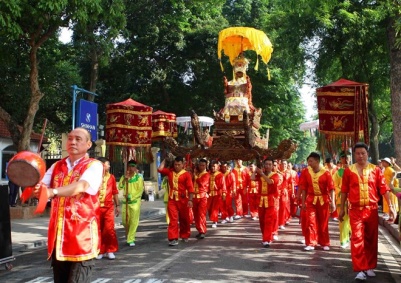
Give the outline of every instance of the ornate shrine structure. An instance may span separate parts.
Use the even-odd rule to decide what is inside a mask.
[[[220,59],[222,49],[228,54],[234,71],[234,77],[230,82],[224,76],[224,84],[225,106],[219,111],[214,113],[214,125],[212,143],[208,131],[203,131],[200,125],[198,115],[193,111],[191,121],[195,143],[191,148],[181,146],[172,138],[167,138],[163,141],[175,156],[186,156],[192,158],[207,158],[225,161],[237,159],[259,161],[265,158],[270,157],[277,159],[288,159],[296,149],[296,144],[290,139],[284,140],[275,148],[268,148],[268,136],[262,137],[259,131],[262,109],[254,106],[252,102],[252,86],[250,78],[246,73],[249,62],[243,55],[244,50],[255,50],[262,58],[265,63],[269,61],[272,50],[271,43],[263,32],[252,28],[240,27],[224,29],[219,35],[218,53]]]

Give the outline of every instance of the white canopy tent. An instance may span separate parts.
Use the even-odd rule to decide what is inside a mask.
[[[191,117],[189,116],[180,116],[182,117],[177,117],[176,120],[177,125],[185,128],[185,132],[188,129],[192,128],[191,119]],[[210,127],[214,124],[214,119],[210,117],[204,116],[198,116],[199,121],[200,125],[203,128],[208,126],[210,131]]]

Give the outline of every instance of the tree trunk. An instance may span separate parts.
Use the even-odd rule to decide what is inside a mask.
[[[392,117],[393,125],[393,129],[395,148],[395,156],[398,161],[401,161],[401,125],[400,121],[401,117],[401,58],[401,52],[400,48],[396,47],[396,33],[394,25],[395,20],[393,17],[389,22],[387,29],[387,38],[389,47],[390,61],[390,81],[391,103]]]
[[[39,108],[39,103],[43,95],[40,90],[39,86],[38,75],[39,74],[38,69],[37,53],[39,48],[36,44],[31,44],[31,48],[29,56],[30,64],[30,81],[31,97],[26,117],[24,121],[23,126],[21,133],[21,138],[18,145],[18,151],[26,150],[30,150],[30,137],[32,130],[35,116]]]
[[[378,146],[379,142],[378,138],[379,130],[379,125],[376,114],[375,110],[373,108],[373,104],[372,99],[369,99],[368,106],[369,120],[371,125],[370,134],[370,141],[369,150],[370,156],[372,159],[372,163],[374,164],[378,164],[379,156],[379,148]]]

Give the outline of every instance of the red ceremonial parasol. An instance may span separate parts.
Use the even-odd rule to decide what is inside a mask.
[[[178,136],[176,119],[176,115],[173,113],[169,113],[158,110],[152,114],[152,139],[155,140],[166,137],[171,137],[175,138]]]
[[[106,112],[107,117],[106,126],[106,134],[107,156],[112,161],[122,161],[126,162],[132,159],[136,160],[138,164],[146,162],[146,149],[150,150],[152,133],[152,107],[140,103],[131,99],[127,99],[127,100],[117,103],[106,105]]]
[[[369,142],[368,119],[368,110],[367,106],[368,92],[368,84],[351,81],[345,79],[341,79],[323,87],[317,88],[317,96],[319,123],[319,131],[322,134],[319,141],[319,148],[327,148],[329,152],[333,153],[339,150],[346,150],[355,143],[362,140],[368,144]]]

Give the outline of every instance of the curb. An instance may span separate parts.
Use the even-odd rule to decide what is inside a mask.
[[[389,232],[392,236],[397,242],[400,242],[401,239],[397,224],[392,224],[388,222],[380,215],[379,216],[379,224],[389,231]]]
[[[12,244],[12,248],[13,254],[28,252],[35,250],[43,249],[47,248],[47,239],[43,239],[45,240],[39,240],[31,242],[13,245]],[[156,207],[150,207],[141,211],[140,219],[145,220],[153,217],[157,217],[163,215],[165,215],[166,211],[164,207],[160,208]],[[118,229],[122,227],[121,219],[116,219],[115,225],[116,225],[115,229]]]

